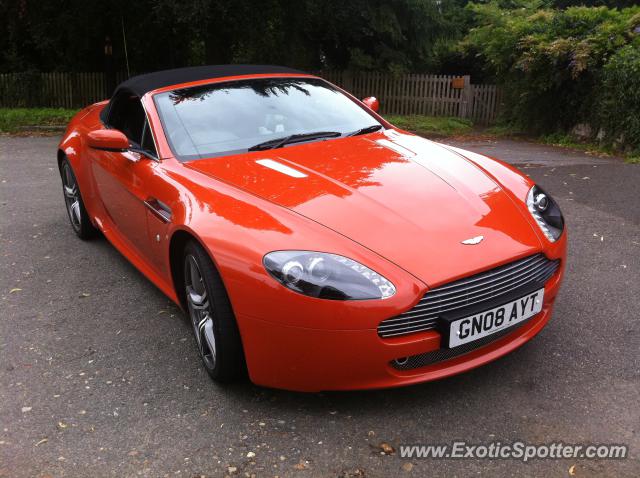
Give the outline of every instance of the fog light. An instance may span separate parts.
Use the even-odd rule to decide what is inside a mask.
[[[395,364],[399,366],[403,366],[407,364],[409,359],[408,357],[403,357],[394,360]]]

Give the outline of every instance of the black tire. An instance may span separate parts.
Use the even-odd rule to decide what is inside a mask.
[[[228,296],[221,278],[212,260],[202,246],[193,240],[186,244],[183,255],[183,289],[187,310],[204,367],[212,379],[218,382],[231,382],[245,375],[244,357],[240,335]],[[196,268],[194,274],[194,260]]]
[[[70,223],[74,231],[79,238],[83,240],[87,240],[96,236],[98,231],[92,224],[85,207],[82,199],[78,183],[69,160],[65,157],[60,164],[60,171],[62,182],[65,204]]]

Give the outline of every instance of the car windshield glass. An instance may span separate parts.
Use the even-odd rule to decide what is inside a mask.
[[[246,152],[253,146],[293,135],[321,132],[334,132],[335,137],[379,124],[373,116],[323,80],[310,78],[262,78],[234,81],[181,89],[155,95],[154,99],[170,146],[175,156],[182,161]],[[310,141],[328,140],[320,134],[320,137],[310,136]]]

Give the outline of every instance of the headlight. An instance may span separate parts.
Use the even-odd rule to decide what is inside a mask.
[[[327,299],[340,300],[385,299],[394,295],[396,291],[395,286],[381,275],[354,260],[335,254],[307,251],[276,251],[265,255],[263,262],[266,269],[274,278],[291,290],[313,297]]]
[[[538,186],[533,186],[529,192],[526,201],[528,209],[545,235],[551,242],[555,242],[562,234],[564,227],[564,220],[559,207],[553,199]]]

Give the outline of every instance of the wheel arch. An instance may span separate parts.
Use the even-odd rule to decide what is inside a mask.
[[[169,262],[171,278],[176,296],[183,311],[188,311],[182,276],[183,266],[182,259],[184,250],[188,242],[193,241],[200,245],[209,257],[222,283],[225,290],[237,329],[239,340],[242,367],[246,374],[246,360],[244,350],[244,342],[231,297],[229,295],[227,287],[219,265],[214,255],[209,247],[192,231],[188,229],[181,228],[174,231],[170,238],[169,247]]]
[[[182,309],[186,311],[186,300],[182,284],[182,279],[181,275],[182,271],[181,256],[188,241],[193,240],[197,240],[191,233],[181,229],[176,231],[175,231],[171,237],[169,247],[169,265],[171,278],[176,296]]]
[[[58,149],[57,152],[57,160],[58,170],[61,174],[62,170],[62,162],[66,156],[66,154],[62,149]]]
[[[218,264],[212,252],[198,236],[192,230],[181,228],[174,231],[171,236],[169,244],[169,262],[170,274],[176,296],[181,307],[186,311],[186,300],[182,284],[182,254],[186,245],[190,241],[194,241],[201,245],[209,256],[224,285],[224,280]]]

